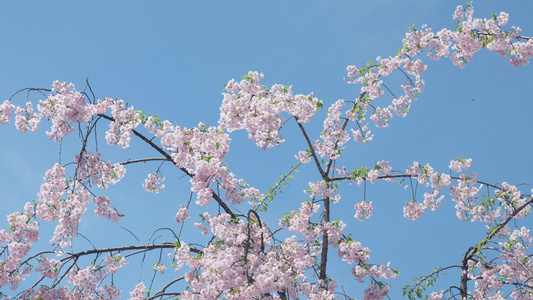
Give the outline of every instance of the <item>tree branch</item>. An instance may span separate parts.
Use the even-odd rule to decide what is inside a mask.
[[[142,134],[137,131],[133,129],[132,131],[135,135],[148,144],[167,159],[165,160],[174,161],[170,155],[160,147],[158,146],[149,139]],[[222,207],[224,211],[230,215],[231,217],[236,219],[236,215],[233,212],[220,197],[212,190],[212,196],[215,201]],[[196,175],[190,173],[186,168],[180,167],[176,165],[179,169],[191,178]],[[104,118],[113,122],[116,120],[109,116],[102,114],[98,115]]]

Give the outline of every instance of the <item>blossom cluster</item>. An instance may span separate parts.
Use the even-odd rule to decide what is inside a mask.
[[[39,227],[36,220],[35,222],[33,206],[28,202],[25,207],[25,212],[16,212],[7,216],[7,220],[11,230],[7,232],[0,230],[0,244],[7,242],[7,245],[4,250],[8,254],[4,261],[0,259],[0,286],[10,285],[11,289],[15,290],[21,282],[25,280],[24,276],[29,276],[30,266],[26,265],[20,269],[23,258],[31,251],[32,243],[39,241],[39,235],[38,231]]]
[[[321,295],[333,293],[335,289],[335,284],[330,283],[326,292],[324,283],[311,283],[304,274],[315,262],[316,251],[312,251],[293,236],[285,239],[283,243],[274,246],[267,226],[259,220],[255,220],[248,224],[242,221],[232,220],[230,216],[226,214],[211,216],[207,213],[203,213],[204,219],[217,241],[203,248],[201,259],[188,259],[187,264],[192,270],[186,273],[185,277],[191,290],[182,291],[181,295],[184,299],[209,298],[216,297],[222,293],[233,299],[251,299],[258,295],[262,295],[273,292],[285,293],[288,297],[296,298],[300,295],[314,299],[333,299],[332,297],[322,298],[315,298]],[[183,266],[184,256],[183,248],[189,248],[182,243],[181,247],[176,252],[176,261],[180,262],[179,267]],[[197,272],[200,268],[210,272]]]
[[[402,117],[406,116],[412,103],[423,90],[425,83],[420,75],[428,68],[421,59],[415,58],[425,51],[432,60],[438,60],[443,57],[449,57],[456,66],[462,68],[473,59],[474,54],[484,48],[494,52],[501,56],[508,56],[511,65],[516,66],[526,65],[533,56],[533,38],[525,37],[520,35],[522,30],[518,27],[512,26],[508,31],[502,28],[507,25],[509,15],[503,12],[489,19],[473,18],[474,8],[470,3],[466,7],[458,6],[452,17],[458,21],[455,31],[444,28],[436,33],[424,24],[421,30],[410,29],[403,40],[403,46],[394,57],[377,57],[375,62],[369,62],[365,67],[359,68],[352,65],[347,67],[347,76],[346,81],[351,84],[362,84],[360,97],[356,99],[352,108],[346,112],[346,118],[357,123],[356,129],[352,128],[355,140],[359,142],[367,142],[372,140],[366,119],[367,111],[372,111],[370,118],[377,127],[387,127],[394,114]],[[407,78],[407,82],[401,85],[404,94],[397,95],[387,88],[393,97],[391,104],[386,107],[378,106],[372,102],[384,95],[383,86],[383,78],[388,76],[400,68]],[[329,152],[335,152],[341,145],[329,145]],[[345,140],[343,127],[343,132],[337,132],[335,138]],[[321,149],[321,153],[328,152],[328,149]],[[335,120],[339,122],[338,116]]]
[[[324,121],[324,128],[321,135],[322,142],[316,141],[314,147],[316,151],[321,157],[325,157],[334,160],[340,157],[341,153],[338,149],[350,140],[349,134],[344,129],[341,110],[345,103],[343,100],[339,100],[329,108],[327,112],[327,117]]]
[[[307,95],[293,95],[291,87],[278,84],[274,85],[270,88],[263,86],[260,81],[263,79],[263,75],[256,72],[250,72],[239,82],[232,80],[228,82],[220,110],[221,110],[219,124],[221,129],[225,129],[229,132],[244,129],[248,130],[248,137],[256,143],[258,147],[264,149],[274,147],[285,141],[280,137],[279,132],[285,121],[281,114],[285,112],[296,118],[298,122],[307,123],[321,105],[321,102],[311,94]]]
[[[68,84],[55,81],[53,84],[52,94],[45,101],[40,101],[37,107],[39,111],[39,120],[41,117],[52,121],[51,131],[47,132],[47,135],[57,141],[62,140],[64,136],[74,131],[73,123],[84,123],[89,121],[95,114],[101,114],[107,110],[113,99],[107,98],[103,100],[98,100],[96,104],[86,103],[84,96],[80,92],[76,91],[72,83]]]
[[[440,204],[444,197],[444,195],[438,196],[442,189],[451,185],[451,176],[444,173],[438,173],[428,164],[421,166],[418,162],[414,162],[406,171],[407,174],[416,179],[418,183],[427,187],[431,187],[432,191],[424,193],[424,200],[422,204],[413,199],[413,201],[408,201],[404,207],[404,215],[407,219],[412,220],[418,219],[424,212],[426,208],[433,210],[439,209]],[[462,167],[466,169],[470,166],[471,159],[466,160],[458,159],[462,161],[468,162],[468,165],[463,163]],[[452,161],[450,164],[450,168],[456,168],[456,162]]]
[[[471,297],[477,299],[486,298],[494,299],[502,297],[502,290],[506,284],[517,287],[508,294],[512,299],[531,299],[530,290],[526,287],[531,278],[531,270],[533,270],[533,263],[526,252],[531,247],[532,239],[530,235],[530,231],[525,227],[517,228],[511,232],[507,225],[504,230],[506,234],[501,234],[504,239],[499,244],[500,247],[498,261],[483,257],[479,259],[473,259],[468,261],[469,270],[468,278],[475,281],[475,289],[469,293]]]
[[[106,140],[109,145],[116,145],[122,148],[128,148],[131,140],[131,136],[135,128],[141,123],[140,118],[140,114],[131,106],[127,106],[125,102],[119,99],[120,100],[113,101],[110,106],[112,115],[115,120],[109,124],[109,129],[106,133]]]
[[[86,182],[90,185],[94,185],[100,188],[107,188],[109,184],[115,184],[121,180],[124,177],[126,170],[123,165],[117,164],[111,165],[110,161],[104,162],[101,161],[102,154],[98,153],[94,154],[90,152],[85,152],[80,156],[76,154],[74,158],[78,165],[77,171],[78,179],[82,181]]]
[[[152,192],[157,193],[161,192],[165,185],[160,183],[166,179],[163,177],[158,177],[154,174],[153,173],[149,173],[147,178],[143,184],[143,188],[148,192]]]
[[[229,151],[230,138],[227,133],[215,127],[210,127],[200,123],[198,127],[189,129],[171,125],[169,122],[164,122],[164,125],[159,133],[161,136],[161,143],[163,148],[172,152],[171,156],[175,164],[191,176],[192,191],[197,193],[197,204],[204,206],[208,204],[212,200],[213,192],[210,185],[219,180],[220,186],[224,188],[226,195],[225,200],[235,204],[239,204],[243,202],[249,188],[241,188],[245,182],[235,178],[233,173],[229,171],[223,160]]]

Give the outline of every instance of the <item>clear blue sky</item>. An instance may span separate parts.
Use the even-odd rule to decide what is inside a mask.
[[[353,100],[359,93],[357,88],[344,82],[347,64],[361,66],[378,56],[395,55],[408,26],[427,24],[435,30],[445,27],[453,29],[452,12],[462,1],[407,1],[63,1],[30,2],[4,0],[0,5],[0,101],[7,99],[17,90],[28,87],[50,87],[54,80],[72,82],[81,90],[87,77],[97,98],[120,98],[146,113],[175,121],[185,128],[201,122],[217,125],[223,84],[252,70],[264,73],[266,86],[278,83],[292,85],[296,93],[313,93],[328,106],[338,99]],[[464,70],[454,67],[450,61],[430,62],[424,77],[426,88],[405,119],[394,118],[389,129],[374,129],[374,141],[368,145],[350,144],[350,159],[342,162],[349,168],[363,164],[372,167],[375,161],[389,160],[394,169],[404,171],[413,161],[428,162],[441,172],[448,172],[449,161],[458,157],[471,158],[479,179],[491,182],[533,183],[531,151],[533,133],[531,126],[533,67],[515,68],[493,53],[482,50]],[[367,198],[375,204],[375,214],[368,222],[360,223],[353,219],[353,205],[362,199],[362,189],[351,186],[342,189],[342,203],[334,207],[334,218],[346,219],[356,240],[373,250],[371,263],[389,262],[402,273],[393,283],[392,298],[399,299],[402,285],[436,267],[459,263],[461,253],[484,236],[480,225],[460,223],[448,194],[440,211],[427,213],[414,223],[403,218],[402,206],[412,195],[392,183],[367,186]],[[3,216],[22,208],[25,202],[35,198],[45,172],[58,160],[59,144],[48,140],[45,134],[48,126],[45,122],[37,133],[23,134],[14,130],[12,124],[0,126],[0,191],[0,226],[5,227]],[[156,196],[144,193],[140,184],[157,165],[128,167],[128,179],[109,192],[114,195],[113,204],[128,215],[119,224],[131,230],[144,242],[155,228],[176,226],[172,218],[180,205],[188,200],[188,181],[170,168],[163,169],[168,189]],[[237,176],[264,191],[295,163],[294,154],[307,148],[293,126],[289,126],[281,133],[289,142],[263,153],[241,133],[233,135],[228,164]],[[521,26],[525,35],[533,35],[533,1],[474,1],[475,16],[481,17],[504,11],[510,14],[509,24]],[[99,247],[131,244],[137,241],[114,223],[105,238],[98,235],[109,222],[87,217],[87,223],[79,229]],[[273,210],[272,220],[282,217],[285,209],[297,209],[305,197],[301,192],[310,180],[317,180],[317,173],[306,166]],[[101,139],[98,147],[115,162],[155,155],[146,147],[134,142],[130,150],[109,149]],[[359,299],[366,285],[355,284],[346,273],[347,265],[337,263],[330,271],[333,278]],[[63,163],[70,160],[76,137],[72,136],[63,145]],[[319,138],[323,114],[319,114],[309,128],[314,128],[313,138]],[[124,286],[131,291],[136,281],[136,277]],[[24,105],[22,94],[14,100],[16,105]],[[459,276],[454,276],[449,283],[458,284]],[[105,137],[101,128],[99,138]]]

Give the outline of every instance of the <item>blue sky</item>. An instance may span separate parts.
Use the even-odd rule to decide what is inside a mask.
[[[54,80],[72,82],[81,90],[87,77],[97,98],[120,98],[146,113],[175,121],[183,127],[195,126],[199,121],[216,126],[224,83],[251,70],[264,73],[266,86],[277,83],[292,85],[295,93],[313,93],[328,106],[338,99],[353,100],[359,93],[357,88],[344,82],[347,64],[361,66],[378,56],[395,55],[408,26],[427,24],[435,30],[445,27],[453,29],[452,12],[462,1],[412,1],[133,1],[56,1],[29,3],[10,1],[0,2],[0,97],[4,100],[20,89],[28,87],[49,88]],[[389,160],[394,169],[404,171],[413,161],[428,162],[441,172],[446,172],[450,160],[460,157],[473,159],[473,169],[481,180],[492,182],[532,183],[531,143],[533,136],[531,125],[533,71],[530,66],[515,68],[493,53],[482,51],[462,71],[447,60],[431,62],[423,76],[427,86],[405,119],[394,118],[389,128],[374,129],[374,141],[368,145],[350,144],[350,157],[342,162],[349,168],[363,164],[371,167],[376,161]],[[482,225],[461,223],[456,217],[449,194],[439,212],[428,212],[416,223],[403,219],[402,206],[411,195],[396,185],[382,183],[367,187],[367,198],[375,204],[375,216],[361,224],[353,219],[353,205],[362,199],[362,189],[351,186],[342,187],[342,203],[335,207],[334,217],[346,219],[356,240],[373,249],[372,263],[391,263],[403,274],[393,283],[392,298],[397,299],[403,286],[414,276],[422,275],[434,267],[457,263],[466,249],[483,237]],[[39,132],[24,134],[15,131],[12,125],[0,126],[0,162],[1,216],[20,210],[25,202],[36,197],[44,174],[59,158],[59,144],[48,140],[45,134],[48,124],[42,124]],[[140,184],[157,165],[128,167],[128,179],[110,191],[116,206],[128,214],[121,224],[134,232],[145,242],[154,228],[174,226],[172,218],[180,203],[188,201],[188,182],[170,168],[163,169],[168,189],[156,196],[144,193]],[[242,133],[233,134],[228,164],[237,176],[264,191],[295,163],[294,154],[306,148],[295,127],[288,126],[282,133],[287,142],[276,149],[261,151]],[[533,1],[474,1],[475,16],[481,17],[504,11],[510,14],[509,24],[520,26],[526,35],[533,35]],[[272,220],[282,217],[285,209],[297,209],[305,197],[301,192],[318,175],[307,165],[272,210]],[[135,142],[129,150],[109,149],[101,140],[99,146],[109,159],[119,161],[155,155],[145,146]],[[365,287],[349,279],[347,266],[338,263],[330,272],[358,298]],[[114,225],[102,242],[136,243],[130,234]],[[111,223],[88,218],[82,232],[97,241],[100,237],[95,233]],[[76,137],[70,137],[63,143],[63,163],[71,159],[69,149],[76,149]],[[308,126],[315,139],[319,137],[323,112]],[[22,106],[25,100],[23,94],[15,99],[15,104]],[[458,277],[451,276],[451,284],[458,284]]]

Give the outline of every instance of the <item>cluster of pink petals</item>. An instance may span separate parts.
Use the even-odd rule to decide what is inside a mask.
[[[94,115],[104,113],[109,107],[113,99],[107,98],[104,100],[99,100],[94,104],[87,104],[84,97],[80,92],[75,91],[73,83],[68,84],[55,81],[53,84],[52,94],[45,100],[39,102],[38,109],[41,117],[52,121],[51,131],[47,133],[50,138],[54,137],[54,140],[59,141],[68,134],[74,131],[71,123],[83,123],[89,121]]]
[[[77,229],[82,216],[85,212],[90,201],[90,193],[85,187],[93,183],[99,187],[106,187],[110,184],[114,184],[124,176],[125,170],[122,165],[117,164],[113,166],[108,162],[102,162],[99,160],[100,154],[85,153],[80,157],[76,157],[78,164],[78,180],[70,186],[65,174],[65,169],[61,167],[57,164],[47,172],[39,194],[38,192],[37,214],[41,219],[49,221],[58,221],[59,223],[56,227],[54,236],[51,241],[52,243],[59,242],[60,247],[64,247],[70,245],[70,241],[77,233]],[[114,221],[118,221],[120,215],[116,209],[109,207],[110,201],[107,197],[100,196],[92,199],[96,205],[95,214],[99,216],[103,216]],[[69,190],[72,186],[73,190]]]
[[[501,56],[509,56],[510,63],[514,66],[526,65],[533,56],[533,38],[520,36],[521,28],[512,26],[507,32],[501,28],[508,23],[508,14],[502,12],[490,19],[473,18],[474,7],[470,4],[466,7],[458,6],[454,14],[454,18],[459,20],[456,31],[451,31],[445,28],[436,33],[425,25],[419,30],[412,30],[408,32],[403,40],[404,46],[396,56],[385,58],[377,57],[376,62],[360,69],[353,65],[347,67],[348,76],[345,80],[352,84],[362,84],[360,96],[351,110],[346,112],[348,119],[357,122],[357,127],[352,130],[356,141],[367,142],[372,140],[366,123],[362,123],[373,102],[384,95],[383,86],[383,78],[388,76],[398,69],[402,68],[409,84],[402,84],[403,95],[393,95],[392,103],[386,107],[381,107],[374,104],[370,119],[374,121],[377,127],[387,127],[393,116],[392,112],[399,116],[405,117],[413,100],[416,100],[416,96],[423,91],[424,82],[421,78],[421,74],[426,70],[427,66],[419,59],[413,59],[425,50],[430,58],[438,60],[442,57],[449,57],[455,65],[463,68],[466,63],[472,60],[474,54],[484,48],[495,52]]]
[[[392,178],[388,176],[393,174],[392,167],[388,164],[391,164],[387,161],[383,160],[381,161],[376,163],[376,164],[373,169],[369,171],[366,177],[366,179],[370,181],[372,184],[376,183],[378,178],[380,178],[385,181],[390,182],[394,182],[394,178]],[[360,185],[363,179],[359,176],[355,179],[358,181],[358,185]]]
[[[460,219],[490,223],[500,219],[504,219],[512,215],[515,218],[520,219],[524,218],[531,209],[531,205],[526,205],[530,197],[523,196],[516,186],[503,182],[500,189],[495,191],[495,197],[490,201],[481,201],[478,195],[477,195],[483,185],[476,186],[476,174],[469,176],[461,174],[461,178],[458,182],[457,187],[452,187],[451,191],[454,198],[453,199],[456,203],[457,215]],[[517,214],[516,211],[518,208],[522,208]]]
[[[11,111],[15,109],[15,106],[12,104],[7,100],[5,100],[0,106],[0,124],[6,124],[10,122],[11,115]]]
[[[85,212],[90,201],[90,192],[84,188],[80,188],[74,193],[67,190],[67,197],[56,210],[57,221],[59,222],[54,231],[54,235],[50,241],[52,243],[60,242],[59,243],[60,248],[65,248],[72,245],[72,239],[78,234],[78,227],[82,217]]]
[[[191,176],[192,191],[197,193],[197,204],[204,206],[211,202],[213,194],[211,188],[211,184],[218,180],[219,184],[226,191],[225,200],[235,204],[243,203],[246,196],[257,194],[255,189],[247,188],[242,188],[245,182],[235,178],[223,162],[225,157],[229,150],[230,139],[228,134],[217,128],[205,126],[202,122],[197,128],[183,129],[178,126],[173,126],[168,122],[163,122],[163,129],[157,133],[161,135],[161,143],[164,149],[173,152],[171,156],[177,166],[187,171]]]
[[[109,161],[103,163],[100,159],[103,155],[100,153],[93,154],[90,152],[85,152],[80,156],[75,154],[75,160],[78,165],[77,171],[78,179],[92,185],[94,185],[100,188],[107,188],[109,184],[115,184],[118,182],[124,177],[126,170],[122,164],[116,164],[112,165]]]
[[[392,102],[388,107],[382,107],[373,105],[373,109],[370,119],[374,122],[377,127],[388,127],[389,123],[393,116],[393,111],[397,116],[405,117],[413,100],[416,100],[416,95],[423,91],[424,82],[420,75],[426,70],[426,66],[420,59],[414,60],[404,53],[400,53],[394,57],[383,58],[377,57],[377,64],[365,68],[360,70],[353,66],[347,66],[348,76],[345,80],[351,84],[362,84],[361,93],[362,96],[357,99],[355,104],[351,110],[345,113],[349,119],[357,122],[358,128],[352,130],[356,136],[357,141],[368,142],[363,137],[370,136],[366,123],[361,127],[360,123],[365,121],[367,112],[370,110],[370,103],[385,95],[382,89],[383,81],[381,78],[388,76],[403,66],[403,71],[408,77],[410,84],[402,84],[403,95],[394,95]]]
[[[148,192],[158,193],[161,192],[165,185],[160,183],[166,179],[163,177],[158,177],[153,173],[149,173],[147,178],[143,184],[143,188]]]
[[[469,293],[474,299],[503,299],[502,290],[505,285],[514,285],[515,289],[507,295],[514,299],[531,299],[531,294],[527,284],[531,279],[533,267],[533,263],[526,252],[531,246],[532,239],[529,230],[524,227],[517,228],[512,232],[507,232],[503,241],[499,242],[498,256],[491,260],[487,259],[473,260],[468,261],[468,264],[471,268],[468,274],[468,278],[475,281],[475,289]],[[509,226],[504,230],[509,231]]]
[[[103,262],[106,267],[91,265],[84,269],[72,268],[66,277],[68,282],[75,287],[71,289],[67,286],[59,288],[51,288],[45,285],[41,285],[39,289],[27,289],[20,298],[27,299],[66,299],[70,300],[93,299],[104,299],[108,300],[120,298],[120,292],[114,285],[102,285],[98,283],[104,279],[107,274],[113,274],[124,265],[128,262],[118,255],[113,257],[108,254]],[[37,271],[49,278],[56,278],[58,270],[61,266],[61,262],[55,259],[49,260],[44,257],[39,258],[41,262]]]
[[[415,202],[407,202],[404,207],[403,209],[404,217],[409,220],[415,220],[419,218],[424,212],[425,208],[424,204]]]
[[[188,209],[185,207],[181,206],[181,207],[175,217],[176,222],[181,223],[185,221],[183,220],[190,218],[190,217],[188,214]]]
[[[309,153],[306,151],[299,151],[299,152],[295,157],[300,163],[305,164],[310,162],[311,161],[311,157]]]
[[[256,222],[248,224],[242,221],[236,221],[226,214],[211,216],[204,212],[204,219],[210,230],[216,238],[216,242],[210,244],[204,248],[201,259],[190,259],[186,262],[192,270],[187,272],[186,276],[190,289],[182,293],[183,299],[214,298],[224,295],[227,299],[249,299],[275,291],[283,292],[292,298],[297,298],[299,293],[299,287],[303,287],[312,294],[313,287],[307,284],[307,278],[304,274],[308,268],[315,264],[315,257],[309,253],[309,249],[297,241],[295,237],[287,238],[285,242],[275,247],[270,247],[272,241],[266,224],[260,225]],[[192,271],[202,269],[203,272]]]
[[[408,167],[406,173],[417,180],[419,184],[432,188],[431,192],[425,192],[423,204],[415,201],[417,200],[408,201],[404,207],[404,216],[410,220],[416,220],[423,214],[426,208],[433,210],[438,209],[445,195],[438,195],[443,189],[451,185],[451,176],[444,173],[438,173],[428,164],[421,166],[418,162],[414,162],[412,166]],[[471,159],[458,159],[458,160],[450,162],[450,168],[453,170],[460,170],[460,166],[465,169],[470,168]],[[451,187],[450,190],[455,199],[456,192],[458,187]]]
[[[56,278],[58,274],[59,266],[60,268],[61,263],[59,260],[53,259],[49,259],[43,256],[40,259],[40,264],[38,269],[36,270],[39,272],[43,275],[48,278]]]
[[[16,112],[15,110],[16,115],[15,120],[15,127],[22,132],[37,131],[40,122],[40,118],[39,114],[35,113],[34,112],[33,106],[31,102],[26,102],[26,108],[17,107]]]
[[[160,263],[159,263],[155,265],[154,266],[153,270],[155,271],[156,270],[162,274],[166,271],[167,267],[164,265]]]
[[[112,274],[113,274],[121,268],[128,263],[125,259],[125,258],[120,255],[110,256],[112,255],[107,255],[104,260],[104,263],[107,267],[106,272]]]
[[[140,116],[139,112],[135,111],[132,106],[128,107],[123,100],[118,99],[112,102],[110,106],[112,114],[114,121],[109,124],[109,129],[106,133],[106,138],[108,145],[116,145],[122,148],[128,148],[131,140],[131,136],[134,130],[140,123]]]
[[[136,285],[134,290],[130,292],[130,300],[145,300],[144,295],[146,291],[146,288],[143,282],[140,282],[140,283]]]
[[[373,210],[372,201],[368,202],[364,200],[355,205],[356,213],[354,216],[358,221],[363,221],[369,219],[373,214]]]
[[[317,140],[313,146],[318,154],[322,157],[326,157],[334,160],[340,157],[340,153],[338,149],[350,140],[350,135],[343,129],[343,120],[341,110],[345,104],[344,100],[339,100],[331,106],[328,110],[326,119],[324,120],[323,131],[320,137],[323,141],[321,142]]]
[[[368,289],[364,291],[363,298],[365,300],[380,300],[385,298],[388,294],[390,286],[389,285],[385,285],[381,287],[375,284],[370,284]]]
[[[190,248],[186,243],[182,242],[179,248],[176,249],[174,255],[170,254],[169,253],[169,257],[173,258],[173,260],[175,267],[175,271],[177,271],[181,269],[185,264],[188,260],[192,259],[193,257],[190,253]]]
[[[25,290],[19,298],[22,299],[36,299],[51,300],[56,299],[73,300],[96,299],[105,299],[105,300],[120,299],[120,292],[115,286],[106,284],[99,288],[95,291],[89,289],[85,290],[75,289],[71,289],[67,286],[56,288],[51,288],[43,285],[38,288]],[[96,298],[92,293],[97,293],[98,298]]]
[[[461,173],[459,181],[457,179],[457,186],[453,186],[450,188],[450,192],[456,204],[457,213],[457,217],[462,220],[467,220],[470,214],[473,219],[471,220],[481,220],[481,212],[484,212],[484,208],[475,204],[480,200],[478,194],[482,186],[477,184],[477,176],[475,173],[470,176],[465,175]]]
[[[0,260],[0,286],[10,285],[11,289],[15,290],[21,282],[25,280],[24,276],[29,276],[29,266],[24,267],[22,271],[17,271],[21,266],[22,259],[26,256],[32,247],[32,243],[39,240],[38,223],[34,220],[31,205],[27,204],[27,212],[23,213],[19,212],[12,213],[6,217],[11,230],[8,234],[3,230],[0,231],[0,244],[6,242],[7,257],[4,261]]]
[[[103,196],[99,196],[94,198],[91,201],[95,203],[96,207],[94,211],[95,215],[98,216],[104,217],[114,222],[118,222],[121,217],[125,215],[119,213],[117,209],[110,206],[111,200],[107,197]]]
[[[465,159],[457,158],[459,159],[450,161],[450,163],[449,167],[452,171],[459,172],[461,172],[463,168],[464,169],[466,170],[470,168],[472,160],[473,159]]]
[[[317,198],[321,197],[327,199],[334,198],[336,202],[340,199],[340,195],[335,195],[334,197],[335,188],[330,186],[325,182],[324,181],[320,181],[315,183],[313,182],[309,182],[308,185],[310,186],[311,190],[310,197],[314,199]]]
[[[307,95],[293,95],[290,87],[277,84],[268,89],[259,82],[263,79],[263,75],[256,72],[249,72],[239,83],[232,79],[226,86],[227,93],[223,93],[224,97],[220,110],[220,118],[219,122],[220,128],[225,129],[229,132],[236,130],[246,129],[248,132],[248,137],[256,143],[258,147],[264,149],[276,146],[284,141],[280,136],[279,132],[285,121],[281,114],[285,112],[297,118],[299,122],[308,123],[315,112],[320,101],[311,94]]]
[[[306,202],[301,204],[301,207],[298,212],[293,211],[291,215],[288,216],[280,221],[280,225],[285,228],[304,237],[305,241],[311,242],[319,236],[322,232],[321,228],[315,225],[311,224],[311,217],[319,211],[320,205]]]
[[[338,253],[339,257],[342,257],[342,260],[349,264],[364,264],[370,257],[371,249],[362,247],[361,243],[350,240],[343,240],[339,245]]]

